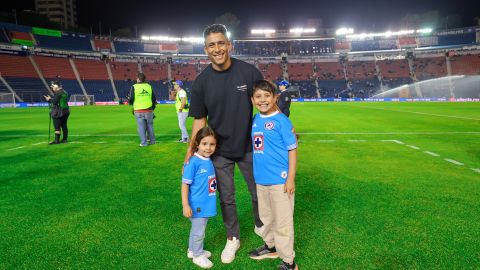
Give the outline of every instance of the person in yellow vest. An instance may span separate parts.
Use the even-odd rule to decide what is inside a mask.
[[[177,114],[179,127],[181,131],[181,138],[177,142],[185,143],[189,143],[189,137],[188,132],[186,126],[186,120],[188,116],[189,108],[189,103],[186,91],[182,88],[184,83],[180,80],[175,80],[177,81],[173,82],[174,89],[176,92],[175,102],[175,106]]]
[[[141,147],[147,146],[147,135],[148,133],[149,144],[155,144],[156,142],[153,125],[153,112],[155,108],[156,104],[156,98],[151,85],[146,82],[146,76],[142,73],[138,73],[137,79],[137,83],[132,86],[130,93],[129,104],[133,106],[134,113],[137,123],[137,128],[139,136],[141,141],[140,146]]]

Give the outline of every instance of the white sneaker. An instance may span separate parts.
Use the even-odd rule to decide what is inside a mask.
[[[193,263],[205,269],[213,267],[213,263],[204,255],[199,255],[201,256],[193,257]]]
[[[189,249],[187,249],[187,256],[190,260],[191,259],[195,256],[193,256],[193,252]],[[212,252],[204,250],[204,254],[202,254],[206,256],[204,257],[210,258],[212,254],[210,253]]]
[[[255,226],[254,230],[255,234],[256,234],[262,238],[263,238],[263,234],[265,230],[265,226],[259,227]]]
[[[239,249],[240,245],[240,240],[235,237],[232,237],[232,240],[227,240],[225,247],[221,254],[221,259],[222,263],[230,263],[234,260],[236,252]]]

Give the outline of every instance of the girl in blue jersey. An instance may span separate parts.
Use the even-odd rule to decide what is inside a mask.
[[[209,259],[211,253],[203,249],[205,233],[208,218],[216,215],[216,189],[217,185],[214,167],[210,157],[215,151],[216,147],[216,138],[212,129],[207,126],[199,130],[192,145],[192,152],[194,155],[190,158],[189,163],[185,165],[182,181],[181,193],[182,197],[183,215],[191,220],[192,225],[189,240],[189,246],[187,252],[187,258],[193,258],[194,263],[203,268],[209,268],[214,265]]]
[[[257,189],[258,203],[260,218],[264,225],[262,235],[265,244],[249,253],[250,258],[258,260],[269,258],[281,258],[283,263],[277,267],[282,270],[299,269],[294,260],[295,255],[294,248],[294,227],[293,223],[295,180],[297,156],[297,142],[293,127],[288,117],[281,113],[276,105],[275,85],[265,80],[261,80],[255,83],[251,100],[259,112],[254,118],[252,127],[253,157],[253,171]]]

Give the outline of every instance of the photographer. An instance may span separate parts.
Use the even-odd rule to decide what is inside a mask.
[[[70,114],[68,103],[68,94],[63,88],[60,82],[56,81],[52,81],[50,86],[53,92],[54,92],[54,96],[44,95],[45,100],[50,103],[50,114],[54,124],[55,132],[55,140],[49,144],[67,143],[68,136],[68,132],[67,121]],[[63,132],[63,138],[60,142],[60,127]]]

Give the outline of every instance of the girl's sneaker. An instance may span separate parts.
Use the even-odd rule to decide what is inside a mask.
[[[187,256],[190,260],[191,259],[195,256],[193,256],[193,252],[189,249],[187,249]],[[212,254],[211,253],[210,251],[204,250],[204,254],[202,255],[204,255],[208,258],[210,258]]]
[[[193,263],[197,265],[202,268],[207,269],[213,267],[213,264],[204,254],[196,257],[193,257]]]
[[[278,266],[278,270],[298,270],[298,265],[294,262],[291,264],[285,263],[287,262],[282,261],[282,264]]]

